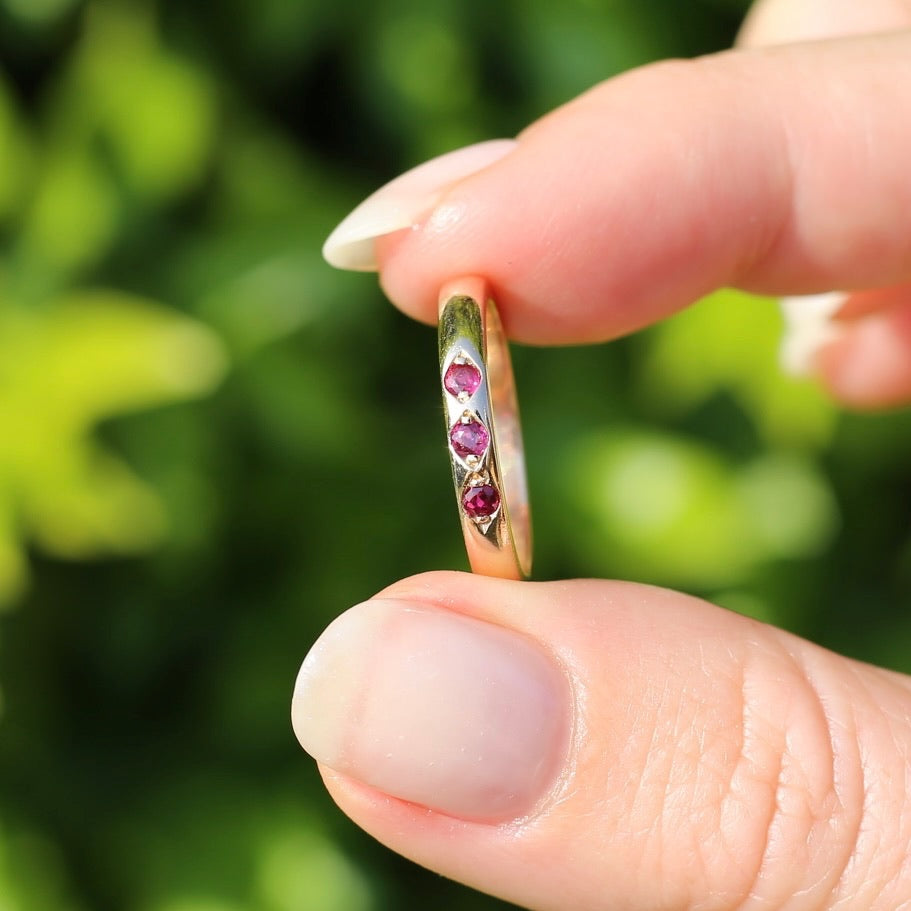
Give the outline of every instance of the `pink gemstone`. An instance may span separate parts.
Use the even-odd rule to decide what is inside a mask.
[[[444,377],[444,385],[447,391],[454,396],[458,396],[463,393],[470,397],[479,387],[482,379],[480,371],[473,364],[452,362]]]
[[[464,423],[460,421],[453,425],[449,435],[451,444],[455,452],[462,458],[472,455],[479,457],[485,452],[489,441],[489,434],[485,427],[476,420],[472,419]]]
[[[500,506],[500,496],[496,488],[488,484],[484,484],[474,487],[468,487],[462,494],[462,505],[467,515],[473,519],[485,518],[494,514]]]

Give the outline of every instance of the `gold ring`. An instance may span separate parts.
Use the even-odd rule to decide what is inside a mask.
[[[470,566],[474,573],[512,579],[525,579],[531,572],[532,537],[524,455],[515,386],[507,341],[487,281],[473,276],[448,282],[440,292],[439,357],[447,439],[457,503]]]

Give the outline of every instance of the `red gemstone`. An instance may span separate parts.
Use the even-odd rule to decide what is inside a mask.
[[[496,488],[488,484],[483,484],[478,486],[466,488],[462,496],[462,505],[467,515],[473,519],[480,519],[492,516],[500,506],[500,495]]]
[[[479,369],[472,364],[453,362],[448,369],[444,377],[444,386],[449,393],[457,397],[462,394],[470,396],[479,388],[482,378]]]
[[[462,458],[472,455],[479,457],[485,452],[489,441],[489,434],[485,427],[476,420],[472,419],[464,423],[460,421],[453,425],[449,435],[452,446],[455,452]]]

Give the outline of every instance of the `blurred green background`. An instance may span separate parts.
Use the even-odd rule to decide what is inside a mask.
[[[466,567],[440,431],[435,334],[386,306],[371,277],[333,272],[318,257],[322,238],[363,195],[410,164],[468,142],[507,134],[611,73],[663,56],[699,54],[729,45],[746,5],[740,0],[430,0],[238,0],[80,3],[75,0],[0,0],[0,786],[0,910],[9,911],[375,911],[400,908],[483,909],[504,906],[414,867],[375,844],[334,809],[289,731],[289,694],[301,657],[331,617],[397,578],[426,569]],[[811,386],[782,378],[775,366],[779,319],[771,302],[723,292],[650,332],[598,349],[516,350],[537,534],[536,577],[615,576],[681,587],[858,656],[911,671],[910,421],[908,415],[845,418]]]

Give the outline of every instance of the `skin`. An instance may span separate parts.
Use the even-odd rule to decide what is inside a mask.
[[[527,128],[515,153],[454,187],[426,224],[384,239],[378,251],[383,286],[394,303],[420,320],[435,321],[437,288],[453,275],[481,273],[493,282],[511,336],[538,344],[604,340],[653,322],[722,284],[778,294],[855,290],[839,316],[844,331],[816,360],[820,378],[844,403],[861,408],[903,403],[911,397],[911,135],[906,116],[911,89],[911,4],[890,0],[780,0],[757,5],[744,27],[741,49],[696,61],[660,63],[607,82]],[[323,767],[331,795],[351,818],[394,850],[476,888],[533,909],[695,909],[884,909],[911,909],[911,679],[837,656],[798,638],[675,592],[618,582],[516,583],[451,572],[399,581],[383,595],[466,614],[517,631],[560,660],[576,693],[578,718],[574,742],[557,790],[531,817],[505,826],[463,821],[397,800]],[[807,38],[826,39],[799,47],[785,42]]]

